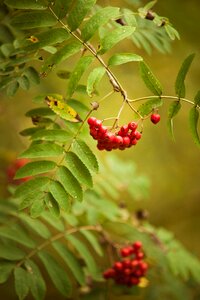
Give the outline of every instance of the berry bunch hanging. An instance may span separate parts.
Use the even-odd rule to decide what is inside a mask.
[[[147,263],[143,261],[144,255],[144,253],[142,249],[142,244],[139,240],[132,245],[133,246],[128,246],[121,249],[120,254],[122,258],[121,260],[115,262],[112,268],[107,269],[103,274],[104,279],[108,280],[109,279],[113,279],[117,285],[124,285],[130,287],[138,285],[143,277],[145,276],[148,269],[148,265]]]
[[[108,127],[104,126],[102,123],[102,121],[97,119],[93,117],[88,118],[88,122],[90,129],[90,134],[93,138],[94,139],[98,141],[97,146],[98,150],[105,150],[110,151],[114,149],[124,150],[125,148],[129,148],[132,146],[136,145],[138,141],[141,137],[141,133],[135,129],[137,129],[137,123],[135,122],[131,122],[127,125],[123,125],[118,132],[113,132],[109,131]]]

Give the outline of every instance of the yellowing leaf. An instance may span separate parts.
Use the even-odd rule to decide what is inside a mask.
[[[65,103],[63,98],[62,96],[56,97],[50,96],[46,96],[45,100],[50,108],[51,109],[58,115],[63,119],[68,120],[75,122],[80,122],[82,121],[80,117],[74,109],[70,106]]]

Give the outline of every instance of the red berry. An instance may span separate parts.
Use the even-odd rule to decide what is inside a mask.
[[[137,143],[137,139],[135,138],[131,141],[131,145],[136,145]]]
[[[103,276],[105,279],[114,278],[116,273],[114,269],[111,268],[107,270],[103,273]]]
[[[132,272],[130,268],[126,268],[124,271],[125,276],[129,276],[131,273]]]
[[[137,250],[141,249],[142,245],[143,244],[139,241],[135,241],[137,242],[134,242],[133,247],[136,251]]]
[[[131,266],[131,260],[130,259],[127,259],[123,260],[123,267],[126,268],[130,268]]]
[[[122,257],[126,257],[130,255],[131,253],[130,252],[130,248],[128,247],[124,247],[126,248],[122,248],[120,252],[120,253]]]
[[[115,262],[114,265],[114,269],[119,271],[123,269],[123,265],[122,262]]]
[[[157,124],[160,120],[160,115],[158,114],[152,114],[151,117],[151,121],[153,124]]]
[[[136,253],[136,257],[139,261],[140,260],[144,258],[144,253],[142,252],[138,252]]]
[[[128,124],[128,128],[133,131],[135,131],[136,130],[138,125],[137,124],[136,122],[131,122]]]
[[[123,137],[123,144],[126,148],[127,147],[130,145],[130,139],[127,135],[126,137]]]
[[[140,281],[139,278],[133,277],[131,279],[131,284],[134,285],[138,285]]]
[[[123,143],[123,138],[121,136],[117,135],[116,138],[117,138],[117,142],[118,146],[122,145]]]
[[[145,273],[148,269],[148,264],[144,262],[140,261],[140,264],[139,265],[142,272]]]
[[[94,126],[95,128],[99,128],[103,125],[102,124],[101,120],[96,119]]]
[[[123,125],[120,129],[120,131],[118,131],[122,134],[117,133],[120,135],[124,137],[125,135],[126,137],[127,132],[128,134],[129,129],[128,125]]]
[[[96,125],[95,124],[96,122],[96,118],[94,117],[90,117],[90,119],[89,117],[87,121],[90,126]]]
[[[139,131],[135,131],[135,137],[138,141],[140,139],[142,135]]]

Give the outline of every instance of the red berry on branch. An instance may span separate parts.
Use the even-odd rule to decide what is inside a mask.
[[[123,268],[123,266],[122,262],[118,262],[120,261],[114,263],[114,269],[119,271],[120,270],[124,269]]]
[[[133,131],[135,131],[136,130],[138,125],[137,124],[136,122],[131,122],[128,124],[128,128]]]
[[[95,125],[96,121],[96,118],[94,117],[90,117],[89,119],[88,117],[87,123],[91,126]]]
[[[142,248],[142,243],[139,241],[137,241],[133,243],[133,248],[136,250],[138,250]]]
[[[157,124],[160,120],[160,115],[159,114],[155,114],[155,113],[151,115],[151,121],[153,124]]]

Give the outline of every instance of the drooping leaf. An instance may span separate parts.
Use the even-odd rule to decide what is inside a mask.
[[[13,17],[11,21],[11,25],[19,29],[27,29],[45,27],[52,26],[56,24],[57,22],[56,18],[50,13],[45,11],[43,12],[37,11],[33,12],[28,12],[22,13]]]
[[[82,22],[85,17],[90,10],[94,5],[96,1],[97,0],[77,0],[75,4],[70,11],[69,16],[68,14],[67,22],[71,30],[72,31],[76,30]]]
[[[35,243],[27,234],[22,228],[22,227],[16,224],[10,227],[6,226],[1,226],[0,235],[2,237],[7,238],[11,240],[15,241],[29,248],[33,248],[35,247]]]
[[[81,78],[83,74],[87,69],[93,60],[94,58],[91,56],[82,56],[79,60],[71,74],[69,80],[67,91],[67,96],[70,98],[72,96],[76,89]]]
[[[200,146],[200,140],[198,132],[198,127],[199,113],[198,109],[196,107],[192,107],[190,110],[189,116],[189,120],[191,132],[195,143],[198,145],[196,146]]]
[[[79,116],[75,110],[63,101],[65,100],[63,98],[62,100],[51,96],[46,96],[46,98],[45,99],[49,107],[58,115],[62,118],[66,120],[68,120],[76,122],[80,122],[81,120]]]
[[[6,261],[1,261],[0,266],[0,284],[6,282],[11,273],[15,266],[15,263],[13,263]]]
[[[20,135],[25,136],[30,136],[39,130],[41,129],[37,127],[29,127],[31,128],[27,128],[21,131],[20,134]]]
[[[40,10],[45,9],[48,7],[45,5],[45,1],[41,0],[36,0],[38,1],[32,0],[27,0],[29,1],[23,0],[5,0],[4,3],[10,7],[17,9],[36,9]]]
[[[50,109],[47,107],[37,107],[39,108],[35,108],[30,110],[26,112],[25,116],[27,117],[31,117],[46,116],[55,116],[54,112]]]
[[[98,267],[93,257],[84,243],[75,237],[71,235],[67,235],[66,238],[75,248],[78,252],[80,255],[84,260],[90,273],[93,277],[94,278],[98,280],[99,278],[99,272]]]
[[[94,92],[95,92],[97,87],[99,83],[103,77],[106,71],[104,67],[98,67],[94,69],[93,69],[91,73],[89,75],[87,81],[87,92],[90,97],[92,97]]]
[[[51,237],[51,234],[47,226],[41,222],[41,221],[37,219],[33,219],[27,215],[23,213],[22,213],[18,215],[21,221],[23,222],[34,231],[40,236],[45,239],[47,239]]]
[[[142,61],[140,63],[140,71],[141,77],[143,80],[148,89],[154,94],[160,96],[162,93],[162,87],[160,83],[156,77],[154,75],[151,70],[148,66],[147,64]]]
[[[65,130],[59,129],[58,130],[54,129],[49,130],[47,129],[40,129],[42,130],[37,130],[32,136],[32,140],[35,141],[40,140],[49,141],[53,141],[63,143],[65,143],[73,137]]]
[[[6,243],[6,244],[1,243],[0,250],[0,258],[1,258],[12,261],[13,260],[19,260],[23,258],[26,255],[24,251],[10,243]]]
[[[171,103],[169,107],[168,114],[167,126],[170,134],[173,139],[174,139],[173,121],[173,119],[178,113],[181,108],[181,105],[180,101],[175,101]]]
[[[159,98],[151,99],[149,100],[139,106],[138,111],[142,116],[148,115],[149,114],[155,109],[163,105],[163,101],[162,99],[158,97]]]
[[[15,195],[17,198],[21,198],[23,199],[33,195],[33,196],[35,195],[36,197],[36,193],[38,193],[41,191],[45,191],[46,188],[50,181],[51,180],[47,177],[38,177],[33,179],[32,179],[26,182],[25,182],[19,186],[18,187],[16,190]]]
[[[119,9],[120,8],[114,7],[106,7],[97,11],[84,25],[81,32],[82,39],[85,41],[87,41],[93,37],[98,28],[107,23],[110,19],[114,19],[118,18],[120,14]]]
[[[21,300],[25,299],[29,292],[29,283],[28,274],[26,270],[20,267],[16,267],[14,270],[15,288],[16,293],[20,300]]]
[[[66,192],[65,190],[60,183],[56,181],[52,181],[49,187],[49,190],[52,195],[59,205],[64,211],[66,211],[68,210],[70,205],[69,200],[69,196]]]
[[[59,242],[55,242],[54,241],[53,246],[57,252],[63,259],[72,272],[75,277],[80,284],[83,285],[85,284],[85,279],[82,267],[76,258],[70,250],[65,246]]]
[[[109,58],[108,65],[112,66],[115,65],[119,65],[124,64],[130,62],[135,62],[142,61],[143,59],[142,57],[136,54],[130,53],[122,53],[118,54],[115,54]]]
[[[189,70],[191,64],[194,58],[195,54],[191,54],[186,58],[182,64],[182,65],[177,76],[175,84],[175,89],[176,93],[179,98],[184,97],[185,97],[185,83],[184,85],[185,78]]]
[[[75,140],[72,145],[72,148],[73,150],[86,166],[88,169],[94,172],[98,172],[99,168],[97,160],[95,156],[91,150],[85,142],[81,140]]]
[[[45,191],[43,190],[35,190],[37,191],[36,195],[34,191],[31,192],[26,195],[24,193],[24,198],[20,199],[21,201],[21,203],[19,205],[19,210],[22,210],[32,205],[34,203],[32,202],[38,201],[42,201],[45,195]]]
[[[101,45],[98,52],[99,54],[103,54],[109,50],[119,42],[124,39],[131,35],[135,30],[135,27],[129,26],[122,26],[122,27],[114,29],[114,30],[106,34],[101,40]]]
[[[80,183],[86,185],[86,186],[91,188],[93,185],[92,178],[90,173],[87,168],[78,157],[75,153],[71,152],[67,152],[65,158],[65,162],[67,167]]]
[[[29,80],[26,76],[22,75],[24,76],[19,77],[17,80],[18,83],[21,88],[26,91],[27,90],[30,88],[30,84]]]
[[[6,93],[7,95],[11,97],[15,95],[19,87],[19,83],[16,81],[14,81],[10,83],[7,88]]]
[[[80,51],[80,50],[82,46],[79,42],[71,42],[71,43],[64,46],[60,49],[48,59],[47,60],[44,65],[43,70],[46,70],[49,66],[52,67],[53,65],[57,65],[70,57]]]
[[[55,286],[59,291],[60,293],[66,297],[70,295],[72,291],[72,287],[67,275],[66,271],[60,266],[53,256],[46,252],[42,251],[37,254],[43,263],[51,279]]]
[[[28,163],[16,171],[15,179],[23,178],[28,176],[32,176],[44,173],[46,173],[55,169],[56,165],[56,163],[52,161],[34,161],[36,162],[32,162]]]
[[[32,145],[19,156],[21,158],[32,158],[49,157],[56,157],[63,154],[64,152],[63,148],[60,146],[56,144],[52,143],[45,143],[41,144],[36,144]]]
[[[89,242],[93,248],[94,248],[98,255],[103,256],[103,252],[101,247],[98,241],[98,240],[92,231],[81,229],[80,231],[83,235]]]
[[[78,181],[66,167],[62,166],[63,167],[59,167],[57,174],[58,179],[65,189],[68,194],[76,200],[81,201],[82,201],[83,195],[82,189]]]
[[[28,271],[28,278],[30,286],[30,290],[35,300],[43,300],[46,292],[46,287],[45,282],[40,271],[38,267],[34,262],[30,260],[26,260],[25,265]]]

